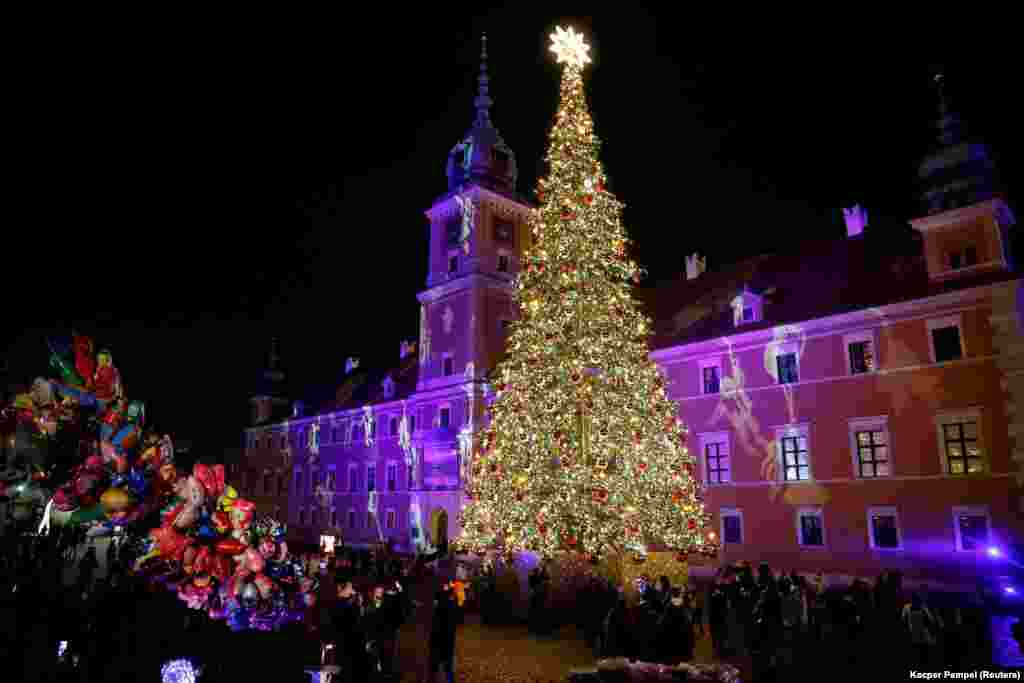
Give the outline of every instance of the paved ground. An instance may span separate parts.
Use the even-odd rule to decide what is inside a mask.
[[[483,626],[477,613],[468,613],[458,631],[456,645],[456,679],[463,682],[488,683],[500,681],[511,683],[543,681],[565,682],[570,669],[593,666],[595,660],[593,654],[585,645],[582,635],[575,626],[567,626],[548,636],[537,636],[529,633],[526,626]],[[427,664],[427,648],[430,625],[432,586],[429,581],[416,590],[421,606],[400,632],[397,653],[403,683],[420,683]],[[710,639],[705,638],[698,644],[697,661],[710,662],[711,650]]]

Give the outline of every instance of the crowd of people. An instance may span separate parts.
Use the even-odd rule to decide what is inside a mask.
[[[625,657],[632,660],[672,664],[694,660],[700,643],[719,661],[746,662],[756,680],[800,676],[824,662],[850,667],[949,668],[989,664],[991,655],[986,598],[982,593],[953,601],[943,594],[905,590],[899,572],[883,572],[872,585],[858,579],[848,586],[828,586],[823,575],[806,576],[743,564],[723,567],[709,584],[673,585],[666,576],[638,581],[640,601],[627,600],[625,587],[593,575],[576,593],[574,613],[596,658]],[[88,680],[83,669],[106,642],[114,650],[131,626],[117,625],[116,612],[100,605],[138,603],[144,590],[127,579],[131,549],[112,543],[106,546],[105,572],[99,573],[96,549],[90,546],[71,555],[57,534],[46,537],[4,537],[0,553],[0,587],[6,598],[0,605],[8,622],[21,625],[0,637],[0,653],[24,652],[26,661],[50,662],[53,669],[75,670],[75,680]],[[338,664],[352,680],[386,680],[399,678],[398,633],[420,604],[413,597],[429,595],[418,588],[442,553],[412,558],[399,556],[382,547],[362,551],[340,546],[335,554],[309,553],[302,556],[309,573],[321,576],[320,603],[310,606],[294,642],[305,645],[304,660]],[[430,618],[426,678],[439,673],[454,681],[456,632],[467,603],[479,609],[482,623],[495,623],[505,611],[494,566],[485,562],[475,569],[439,570]],[[532,571],[527,581],[530,629],[537,634],[549,633],[556,623],[548,603],[553,581],[543,565]],[[54,658],[53,644],[65,640],[72,643],[63,657]],[[186,611],[186,632],[203,616]]]

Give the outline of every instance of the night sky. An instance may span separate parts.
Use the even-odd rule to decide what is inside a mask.
[[[737,26],[623,10],[593,18],[536,14],[519,7],[483,15],[435,8],[418,15],[391,6],[379,14],[258,18],[260,26],[236,22],[147,23],[143,31],[40,44],[39,77],[26,78],[16,106],[27,151],[10,191],[3,263],[11,310],[0,329],[0,367],[6,359],[13,382],[48,373],[44,336],[77,328],[111,349],[129,397],[142,399],[155,426],[208,452],[239,444],[249,397],[273,335],[279,337],[291,384],[316,394],[331,388],[350,354],[371,365],[397,362],[400,340],[416,338],[419,291],[426,285],[427,223],[423,213],[446,189],[445,158],[472,122],[481,31],[489,34],[492,118],[519,161],[520,191],[533,196],[557,102],[559,69],[548,52],[548,35],[559,22],[584,31],[593,47],[587,89],[611,189],[626,205],[626,228],[637,243],[635,256],[650,272],[650,282],[679,276],[689,252],[707,253],[709,269],[758,253],[798,248],[801,240],[845,235],[839,208],[859,200],[876,220],[913,218],[916,163],[933,141],[936,100],[929,77],[941,66],[967,129],[993,146],[1012,200],[1022,164],[1008,149],[1016,140],[1011,46],[994,38],[981,50],[893,30],[891,38],[870,27],[837,22],[824,31]]]

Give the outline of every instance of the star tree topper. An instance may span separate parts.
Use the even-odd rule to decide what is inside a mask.
[[[583,34],[577,34],[571,26],[566,30],[559,26],[554,33],[550,35],[552,42],[550,50],[556,54],[558,63],[566,63],[572,66],[582,67],[592,61],[587,53],[591,47],[583,41]]]

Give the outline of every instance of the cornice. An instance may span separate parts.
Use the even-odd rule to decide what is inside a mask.
[[[515,286],[513,282],[494,276],[481,273],[471,273],[455,279],[429,288],[417,294],[418,301],[422,304],[433,303],[456,293],[469,289],[479,287],[501,290],[507,290]]]
[[[914,229],[924,232],[958,225],[970,220],[985,216],[996,216],[1003,220],[1008,216],[1013,223],[1013,216],[1007,204],[1001,198],[994,198],[969,206],[946,211],[933,215],[910,220],[910,224]]]
[[[428,209],[424,211],[425,215],[431,219],[459,210],[455,197],[468,195],[478,202],[494,202],[513,207],[523,214],[524,218],[528,216],[533,207],[523,201],[507,196],[476,184],[472,184],[459,191],[451,192],[441,197]]]

